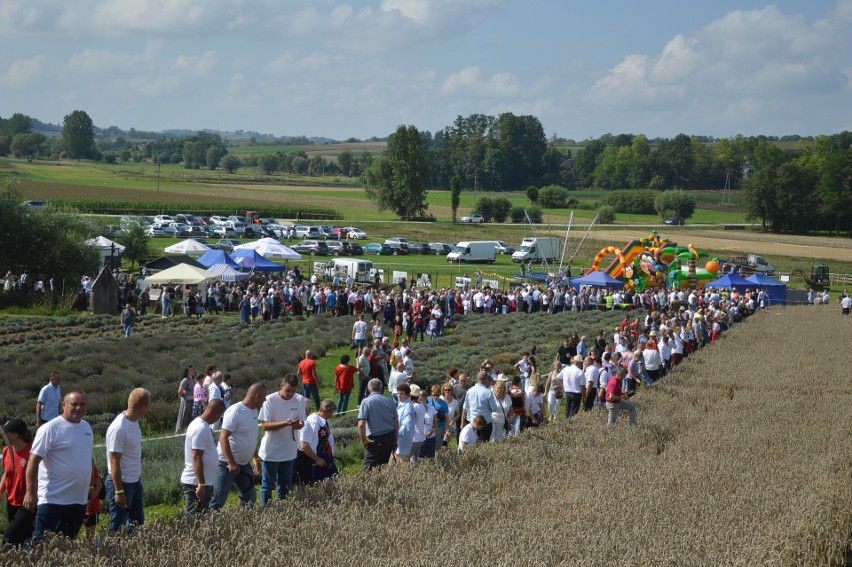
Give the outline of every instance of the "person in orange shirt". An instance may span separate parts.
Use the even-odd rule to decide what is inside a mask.
[[[22,506],[24,497],[26,493],[26,480],[25,473],[33,438],[24,421],[19,419],[11,419],[4,426],[11,445],[3,448],[2,457],[3,476],[0,480],[0,493],[5,494],[8,525],[3,540],[5,544],[20,545],[33,535],[34,523],[34,515]]]
[[[340,360],[340,364],[335,369],[334,373],[336,377],[335,384],[335,390],[338,392],[339,396],[335,415],[342,415],[347,411],[350,395],[354,387],[354,376],[358,369],[354,366],[349,364],[350,360],[349,355],[343,355]]]

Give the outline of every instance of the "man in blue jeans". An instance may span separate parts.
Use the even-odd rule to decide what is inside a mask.
[[[261,506],[266,506],[271,499],[273,490],[277,490],[277,500],[283,500],[292,488],[292,475],[299,444],[299,431],[304,425],[306,418],[305,398],[297,393],[298,379],[294,374],[288,374],[282,380],[279,391],[267,396],[260,410],[258,418],[264,431],[263,437],[260,443],[259,456],[262,460]]]
[[[106,486],[110,520],[108,531],[111,535],[125,527],[130,529],[135,525],[144,524],[143,487],[141,482],[142,464],[142,436],[139,420],[146,416],[151,405],[151,393],[145,389],[137,388],[130,393],[126,410],[117,416],[109,427],[106,434],[106,445],[108,472]]]
[[[225,411],[217,449],[219,462],[213,495],[210,505],[210,509],[222,509],[232,488],[236,489],[242,507],[249,507],[255,504],[256,496],[254,477],[260,474],[259,460],[257,453],[257,431],[258,411],[266,400],[267,390],[263,384],[255,383],[250,386],[243,400],[231,406]]]
[[[314,400],[316,412],[319,410],[320,402],[318,387],[320,379],[317,373],[314,353],[310,350],[306,350],[305,357],[300,363],[297,368],[297,374],[302,378],[303,393],[304,397]]]
[[[23,501],[23,507],[36,514],[34,541],[38,542],[46,532],[60,533],[74,539],[82,526],[86,503],[96,496],[93,474],[93,436],[91,426],[83,419],[87,406],[87,397],[82,391],[73,391],[65,396],[62,405],[62,414],[38,428],[32,447],[26,471],[26,494]]]

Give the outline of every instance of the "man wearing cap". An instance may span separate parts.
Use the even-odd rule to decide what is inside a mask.
[[[58,371],[53,371],[50,375],[48,384],[41,389],[37,400],[36,409],[36,426],[39,427],[51,420],[59,416],[60,410],[61,394],[61,390],[60,386],[61,376]]]
[[[486,424],[476,432],[479,441],[486,442],[490,440],[493,428],[492,417],[493,412],[501,411],[500,406],[490,388],[491,384],[491,375],[484,370],[477,373],[476,384],[467,391],[464,400],[461,419],[463,425],[469,423],[477,416],[481,415],[485,420]]]
[[[387,464],[396,447],[399,424],[395,402],[382,394],[383,385],[380,379],[371,379],[368,384],[369,395],[360,403],[357,424],[360,441],[365,446],[365,455],[362,467],[364,471]]]
[[[11,445],[3,448],[2,455],[3,476],[0,480],[0,493],[5,494],[8,526],[4,535],[3,542],[12,545],[20,545],[33,535],[34,517],[30,511],[23,507],[23,502],[26,492],[26,469],[32,444],[32,435],[23,420],[17,419],[11,419],[3,426]]]
[[[566,401],[566,418],[572,417],[578,412],[586,390],[586,377],[582,367],[584,360],[580,355],[575,355],[571,360],[571,364],[563,368],[558,375],[557,380],[562,380]]]
[[[106,486],[110,520],[108,531],[112,534],[126,526],[140,525],[144,523],[143,490],[141,481],[142,463],[142,436],[139,420],[146,415],[151,405],[151,393],[145,389],[137,388],[130,393],[126,410],[117,416],[109,427],[106,434],[106,447],[108,471]]]
[[[93,469],[93,434],[89,423],[82,419],[86,414],[87,402],[86,394],[77,390],[66,395],[62,405],[62,414],[39,428],[34,440],[26,472],[26,493],[22,506],[36,514],[34,537],[38,540],[47,532],[59,533],[74,539],[82,526],[86,504],[96,497]]]

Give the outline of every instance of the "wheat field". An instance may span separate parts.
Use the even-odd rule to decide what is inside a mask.
[[[393,467],[369,475],[348,476],[301,493],[282,504],[263,511],[226,510],[196,524],[147,525],[131,537],[103,539],[90,543],[56,541],[31,553],[13,552],[0,556],[1,565],[131,565],[161,567],[184,565],[488,565],[844,565],[852,542],[852,393],[849,376],[852,317],[843,317],[835,306],[800,306],[762,312],[724,334],[724,339],[693,355],[661,382],[637,396],[640,426],[631,430],[624,421],[607,430],[604,413],[595,411],[467,453],[409,467]]]

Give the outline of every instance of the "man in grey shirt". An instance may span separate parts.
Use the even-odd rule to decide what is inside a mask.
[[[362,467],[364,471],[386,464],[396,447],[399,424],[395,402],[382,394],[383,386],[381,380],[374,378],[368,382],[369,395],[360,403],[357,421],[357,427],[360,440],[366,450]]]

